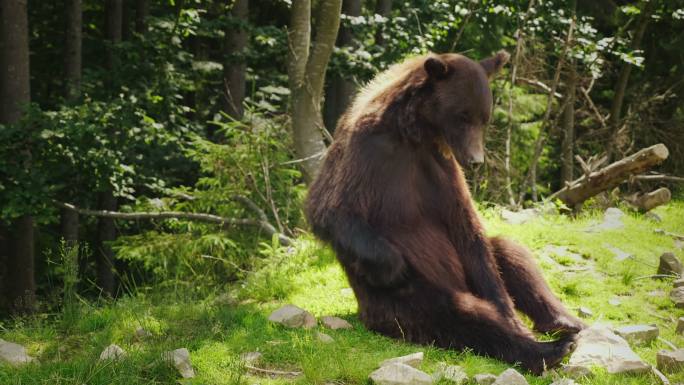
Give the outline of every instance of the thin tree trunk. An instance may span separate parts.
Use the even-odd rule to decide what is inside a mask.
[[[66,25],[64,59],[65,85],[65,93],[67,100],[77,100],[80,96],[82,65],[82,0],[65,0],[65,7]]]
[[[123,0],[122,7],[122,16],[121,20],[122,30],[121,40],[126,41],[130,40],[131,34],[131,21],[132,17],[131,0]]]
[[[505,158],[504,163],[505,173],[506,189],[509,201],[509,205],[513,207],[517,205],[515,199],[512,187],[511,151],[512,149],[513,117],[513,92],[517,79],[517,73],[523,42],[523,29],[527,21],[530,14],[530,10],[534,7],[535,0],[530,0],[527,10],[523,16],[521,22],[516,31],[516,46],[513,59],[511,66],[511,79],[508,94],[508,110],[505,146]]]
[[[311,0],[294,0],[292,4],[290,28],[288,32],[289,48],[288,71],[291,93],[293,135],[296,153],[301,160],[305,180],[310,181],[315,177],[320,167],[326,149],[323,136],[328,133],[324,126],[321,111],[321,105],[326,68],[332,53],[339,27],[341,7],[341,0],[332,0],[321,2],[316,29],[316,39],[310,52],[309,47],[311,39]]]
[[[106,37],[110,44],[114,45],[121,42],[122,36],[122,12],[123,0],[106,0],[105,8],[106,18],[105,27]],[[113,49],[107,49],[107,60],[106,65],[111,77],[112,72],[118,65],[116,55]]]
[[[335,74],[325,92],[324,116],[325,124],[328,130],[332,132],[335,128],[338,120],[348,107],[356,91],[356,83],[349,77],[344,77],[339,74]],[[356,17],[361,15],[361,0],[343,0],[343,6],[342,13],[348,16]],[[341,26],[339,32],[337,43],[337,47],[353,46],[353,32],[348,26]]]
[[[392,0],[377,0],[376,6],[375,13],[386,18],[389,18],[391,13],[392,7]],[[385,46],[386,42],[383,34],[384,30],[384,26],[377,29],[375,36],[375,44],[379,46]]]
[[[95,252],[96,256],[97,278],[97,282],[103,293],[110,297],[114,295],[115,287],[113,268],[114,253],[110,243],[116,239],[116,230],[114,218],[102,217],[98,219],[98,229],[97,246]],[[117,202],[111,190],[100,194],[100,209],[108,211],[117,211]]]
[[[539,130],[539,133],[535,141],[534,151],[530,166],[521,186],[518,202],[522,204],[524,197],[526,187],[530,186],[532,193],[532,198],[535,203],[538,199],[536,186],[537,178],[537,167],[547,136],[545,132],[549,123],[553,102],[560,78],[560,76],[567,52],[572,44],[575,25],[575,19],[573,18],[566,34],[566,39],[560,56],[559,56],[555,71],[552,85],[548,93],[546,108]]]
[[[149,11],[149,0],[137,0],[136,3],[135,26],[135,31],[139,34],[144,35],[146,31],[146,21]]]
[[[5,226],[0,223],[0,312],[1,312],[8,308],[7,299],[6,286],[7,278],[7,273],[6,269],[7,263],[9,243],[9,238],[8,232]]]
[[[248,41],[248,33],[245,27],[248,21],[249,5],[249,0],[229,0],[229,3],[234,3],[230,13],[231,18],[238,24],[226,28],[225,32],[224,73],[225,93],[223,110],[227,114],[237,119],[242,118],[244,112],[243,103],[246,93],[246,81],[245,74],[246,68],[245,55],[245,51]]]
[[[626,62],[622,64],[615,88],[608,124],[611,129],[611,141],[614,145],[608,148],[609,157],[613,158],[614,156],[618,155],[616,152],[623,150],[622,141],[619,137],[620,135],[620,124],[626,89],[628,84],[632,68],[632,64]],[[634,36],[631,43],[631,50],[637,50],[640,48],[646,28],[651,20],[652,6],[653,1],[644,1],[638,23],[636,27]]]
[[[27,0],[0,1],[0,124],[15,124],[22,118],[26,105],[30,102],[29,41],[27,7]],[[34,307],[35,286],[34,273],[34,240],[33,219],[31,215],[27,213],[15,220],[10,227],[10,237],[7,241],[8,249],[6,261],[6,270],[8,274],[6,281],[7,302],[12,312],[17,313],[27,313],[32,311]],[[30,148],[24,148],[27,154],[30,160]],[[25,172],[30,172],[30,164],[27,163]]]
[[[569,65],[566,92],[566,105],[563,114],[563,135],[561,147],[562,153],[562,161],[561,178],[563,185],[574,180],[574,153],[575,131],[575,120],[574,122],[575,113],[574,106],[576,94],[576,85],[577,81],[576,64],[574,60]]]
[[[79,217],[78,213],[72,210],[62,209],[60,213],[60,227],[62,236],[69,247],[73,247],[77,245],[79,238]]]

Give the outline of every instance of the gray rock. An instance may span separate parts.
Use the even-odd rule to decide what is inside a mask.
[[[138,327],[135,332],[135,337],[139,340],[141,340],[152,337],[153,336],[152,333],[141,327]]]
[[[424,352],[418,352],[400,357],[391,358],[383,361],[380,363],[380,367],[393,364],[398,363],[404,364],[412,367],[417,368],[422,364],[424,357]]]
[[[589,366],[577,365],[563,365],[562,370],[564,374],[569,376],[573,378],[587,378],[593,376],[593,374]]]
[[[162,358],[163,360],[172,364],[178,371],[183,378],[194,378],[195,374],[194,370],[191,364],[189,351],[185,348],[181,348],[169,352],[163,353]]]
[[[123,358],[126,356],[126,352],[122,348],[115,344],[111,344],[104,349],[101,353],[99,359],[102,360],[118,360]]]
[[[334,339],[330,336],[324,333],[320,332],[315,332],[314,335],[317,340],[323,343],[330,343],[334,342]]]
[[[518,372],[514,368],[509,368],[500,374],[497,378],[493,385],[529,385],[525,378]]]
[[[674,244],[676,248],[681,250],[684,249],[684,240],[678,240],[678,239],[674,241]]]
[[[683,334],[684,332],[684,317],[679,317],[678,320],[676,328],[676,333],[679,334]]]
[[[247,352],[240,355],[240,359],[247,365],[255,366],[259,364],[263,357],[262,353],[258,352]]]
[[[615,330],[616,334],[622,337],[626,340],[631,343],[644,344],[649,343],[657,338],[659,334],[659,330],[656,325],[652,324],[653,325],[631,325],[620,327]]]
[[[684,349],[679,349],[675,350],[661,350],[658,352],[656,357],[657,367],[660,371],[668,373],[677,372],[684,368]]]
[[[0,339],[0,362],[5,362],[13,366],[17,366],[34,361],[34,358],[28,355],[26,351],[26,348],[21,345]]]
[[[464,384],[468,381],[468,376],[462,367],[455,365],[448,365],[445,363],[440,363],[435,371],[432,376],[435,383],[436,382],[443,380],[459,385]]]
[[[321,322],[324,326],[333,330],[342,329],[351,329],[354,327],[350,323],[345,320],[338,317],[329,316],[325,316],[321,318]]]
[[[582,306],[578,308],[578,316],[582,318],[589,318],[594,316],[593,312],[588,308]]]
[[[560,379],[555,381],[550,385],[578,385],[574,380],[567,378],[562,378]]]
[[[574,368],[575,372],[580,369],[574,367],[585,367],[588,371],[593,366],[597,366],[605,368],[610,373],[642,373],[650,371],[650,367],[632,350],[626,340],[612,332],[608,327],[601,325],[594,325],[581,331],[578,335],[577,346],[575,351],[571,355],[569,359],[568,366]]]
[[[682,287],[678,287],[674,289],[670,292],[670,298],[674,303],[677,308],[684,308],[684,286]]]
[[[531,208],[529,209],[524,209],[516,212],[505,209],[501,210],[501,217],[509,224],[517,225],[526,223],[540,216],[540,210]]]
[[[613,298],[609,299],[608,303],[613,306],[618,306],[622,304],[622,302],[619,298],[615,297],[611,297]]]
[[[670,252],[666,252],[661,255],[657,273],[659,274],[676,275],[681,275],[684,268],[680,260],[676,257],[674,253]]]
[[[630,254],[618,248],[610,246],[606,248],[611,251],[614,255],[614,259],[618,261],[623,261],[627,259],[633,258],[633,255]]]
[[[369,378],[374,384],[381,385],[429,385],[433,384],[432,377],[426,373],[407,365],[400,363],[393,363],[381,367],[370,374]]]
[[[586,232],[597,232],[607,230],[613,230],[620,229],[624,227],[622,220],[624,214],[621,210],[617,208],[611,207],[606,210],[604,214],[603,222],[599,224],[593,225],[587,228]]]
[[[473,377],[476,384],[479,385],[492,385],[496,380],[497,378],[498,377],[492,374],[486,373],[484,374],[477,374]]]
[[[308,329],[316,326],[316,319],[312,314],[294,305],[287,305],[275,311],[269,316],[268,320],[292,328],[303,328]]]
[[[656,290],[650,291],[646,294],[650,297],[665,297],[666,295],[666,293],[662,290],[658,289]]]

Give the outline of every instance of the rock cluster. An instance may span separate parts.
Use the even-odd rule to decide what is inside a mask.
[[[281,324],[287,327],[294,328],[304,328],[306,329],[315,327],[317,323],[315,317],[310,313],[305,310],[293,305],[287,305],[280,308],[273,312],[269,317],[269,321]]]
[[[25,347],[21,345],[0,339],[0,362],[5,362],[13,366],[17,366],[34,361],[34,358],[28,355]]]

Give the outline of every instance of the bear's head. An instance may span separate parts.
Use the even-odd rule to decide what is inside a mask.
[[[432,131],[432,135],[446,144],[460,164],[482,163],[484,159],[484,130],[490,120],[492,109],[492,94],[488,82],[508,62],[509,54],[501,50],[496,55],[478,62],[458,54],[429,55],[423,64],[430,96],[419,110],[422,119],[427,122]]]

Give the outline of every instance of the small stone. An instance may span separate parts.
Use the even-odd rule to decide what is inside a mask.
[[[574,378],[587,378],[593,375],[589,366],[579,365],[563,365],[563,373]]]
[[[418,352],[400,357],[391,358],[383,361],[380,364],[381,368],[383,366],[390,365],[395,363],[399,363],[407,365],[412,367],[417,368],[422,364],[424,356],[424,352]]]
[[[319,341],[323,343],[330,343],[334,342],[334,339],[330,336],[324,333],[320,332],[315,332],[314,335],[318,341]]]
[[[613,298],[609,299],[608,303],[613,306],[617,306],[621,305],[622,302],[619,298],[615,297],[611,297]]]
[[[5,362],[11,365],[17,366],[34,361],[34,358],[28,355],[26,351],[26,348],[21,345],[0,339],[0,362]]]
[[[138,327],[135,332],[135,337],[140,340],[152,337],[152,333],[141,327]]]
[[[509,368],[499,375],[493,385],[529,385],[525,378],[518,372],[514,368]]]
[[[611,207],[606,210],[604,214],[603,222],[599,224],[592,225],[585,231],[590,232],[595,232],[605,230],[613,230],[620,229],[624,227],[624,223],[622,222],[622,218],[624,214],[621,210],[617,208]]]
[[[351,329],[354,327],[350,323],[345,320],[338,317],[329,316],[325,316],[321,318],[321,322],[324,326],[333,330],[342,329]]]
[[[679,334],[683,334],[684,332],[684,317],[679,317],[678,320],[676,329],[676,333]]]
[[[171,351],[167,352],[162,355],[162,359],[173,364],[183,378],[195,378],[195,373],[190,361],[190,356],[189,351],[185,348],[181,348]]]
[[[369,378],[374,384],[381,385],[429,385],[433,384],[432,377],[426,373],[405,364],[395,362],[381,367],[370,374]]]
[[[593,313],[589,308],[585,307],[579,307],[578,312],[578,316],[582,318],[588,318],[593,317],[594,314]]]
[[[474,380],[477,385],[492,385],[496,380],[497,378],[498,377],[492,374],[486,373],[484,374],[477,374],[474,376]]]
[[[269,316],[268,320],[292,328],[299,328],[301,327],[307,329],[312,328],[316,326],[316,319],[312,314],[294,305],[287,305],[275,311]]]
[[[445,380],[451,383],[459,385],[464,384],[468,381],[468,376],[462,367],[455,365],[448,365],[444,363],[440,363],[437,368],[432,377],[435,383],[441,380]]]
[[[618,248],[617,248],[610,246],[606,248],[611,251],[614,255],[614,259],[618,261],[623,261],[627,259],[633,258],[634,257],[630,254]]]
[[[122,348],[115,344],[111,344],[102,351],[100,355],[100,360],[116,360],[124,358],[126,356],[126,352]]]
[[[679,371],[684,367],[684,349],[678,349],[676,350],[660,350],[657,354],[656,359],[657,363],[657,367],[660,371],[668,373]]]
[[[578,385],[574,380],[567,378],[562,378],[560,379],[555,381],[550,385]]]
[[[262,353],[258,352],[247,352],[240,355],[240,359],[247,365],[255,366],[258,365],[263,357]]]
[[[343,296],[348,297],[354,297],[354,294],[353,289],[349,288],[344,288],[340,290],[340,294]]]
[[[657,338],[659,334],[659,328],[655,325],[630,325],[617,328],[615,331],[618,335],[626,339],[628,342],[642,344],[650,343]]]
[[[679,287],[674,289],[670,292],[670,298],[674,303],[677,308],[684,308],[684,285],[683,287]]]
[[[574,367],[585,367],[589,373],[591,367],[596,366],[603,367],[610,373],[643,373],[650,370],[650,366],[643,361],[630,347],[626,340],[615,334],[607,327],[603,325],[594,325],[581,331],[578,335],[576,348],[569,358],[568,367],[577,372],[582,370]]]
[[[665,252],[660,257],[660,261],[658,269],[657,274],[672,275],[681,275],[684,268],[680,260],[676,257],[674,253],[670,252]]]
[[[684,249],[684,240],[678,240],[678,239],[674,241],[674,244],[676,248],[681,250]]]
[[[505,209],[502,209],[501,216],[508,224],[517,225],[526,223],[540,216],[540,211],[537,209],[524,209],[516,212]]]
[[[666,293],[662,290],[658,289],[656,290],[650,291],[646,294],[650,297],[665,297],[666,295]]]

